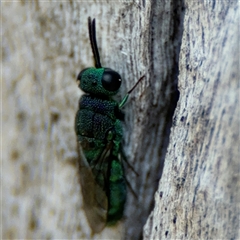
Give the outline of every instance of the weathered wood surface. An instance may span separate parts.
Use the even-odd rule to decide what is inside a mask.
[[[180,96],[174,116],[174,122],[171,132],[170,139],[162,176],[158,190],[155,195],[155,207],[144,229],[144,239],[239,239],[239,215],[240,189],[239,162],[240,157],[239,150],[240,109],[239,102],[239,83],[240,79],[239,64],[239,41],[240,37],[239,26],[239,11],[238,6],[239,2],[229,1],[198,2],[186,1],[184,18],[183,33],[179,62],[179,85]]]
[[[170,132],[172,115],[178,98],[176,89],[178,70],[180,70],[179,81],[180,100],[177,109],[161,183],[155,198],[159,202],[159,192],[162,192],[162,203],[156,202],[154,211],[144,230],[145,239],[166,237],[171,238],[193,238],[201,230],[200,238],[209,237],[230,225],[236,230],[236,223],[231,220],[236,217],[237,185],[239,181],[237,173],[239,116],[237,92],[239,75],[237,68],[238,15],[236,3],[201,4],[197,2],[181,3],[167,0],[156,3],[158,1],[103,1],[99,2],[59,1],[55,2],[31,1],[12,2],[2,1],[3,65],[2,102],[3,139],[2,144],[3,169],[2,176],[2,216],[3,238],[8,239],[18,238],[27,239],[61,239],[81,238],[108,239],[139,239],[142,234],[142,229],[153,206],[154,193],[161,175]],[[100,234],[92,236],[84,214],[78,180],[76,141],[73,125],[80,92],[75,81],[78,72],[82,69],[94,65],[87,32],[87,16],[95,17],[97,21],[97,35],[102,64],[118,71],[124,80],[118,99],[122,97],[144,73],[146,78],[133,93],[125,109],[126,118],[124,125],[124,149],[129,162],[133,165],[139,176],[126,166],[126,176],[138,197],[136,199],[129,189],[124,219],[115,227],[106,229]],[[215,226],[213,233],[209,230],[209,235],[203,235],[206,222]],[[200,219],[203,210],[207,212],[205,220]],[[226,212],[215,211],[224,207]],[[176,214],[175,226],[172,218]],[[236,232],[232,231],[231,235],[236,236]],[[181,206],[187,206],[186,212]],[[161,212],[167,206],[167,211]]]

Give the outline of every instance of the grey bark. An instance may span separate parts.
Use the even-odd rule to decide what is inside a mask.
[[[239,26],[239,14],[238,3],[233,1],[217,1],[200,3],[195,1],[186,1],[184,19],[182,44],[179,59],[179,85],[180,96],[174,116],[174,122],[171,132],[170,139],[163,172],[155,198],[155,207],[144,229],[144,239],[239,239],[239,202],[240,198],[239,185],[239,161],[240,157],[239,150],[239,78],[239,41],[240,37]]]
[[[12,2],[2,1],[2,63],[3,67],[2,98],[2,159],[2,239],[57,239],[90,239],[139,239],[142,235],[142,230],[153,205],[154,195],[160,178],[160,185],[155,197],[155,207],[144,229],[144,239],[180,238],[229,238],[227,233],[236,239],[238,218],[237,211],[239,177],[238,173],[239,117],[238,101],[239,87],[239,64],[238,60],[239,18],[237,2],[215,2],[210,4],[197,2],[176,3],[172,1],[142,1],[103,1],[99,2],[61,1],[54,2],[32,1]],[[87,16],[96,17],[97,36],[102,65],[113,68],[120,73],[124,80],[118,99],[122,98],[140,77],[145,74],[145,79],[132,94],[125,108],[124,135],[123,144],[126,157],[138,175],[125,165],[126,176],[137,197],[129,189],[124,219],[114,227],[106,227],[103,232],[97,235],[91,235],[84,213],[76,163],[78,159],[75,134],[73,126],[80,92],[75,81],[77,75],[83,68],[94,66],[87,31]],[[170,129],[172,125],[172,117],[177,101],[178,103],[169,142]],[[177,79],[181,99],[178,102]]]

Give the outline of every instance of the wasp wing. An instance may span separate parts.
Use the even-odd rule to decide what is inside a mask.
[[[108,208],[108,199],[106,193],[102,187],[96,182],[96,177],[93,172],[84,154],[80,143],[78,143],[78,146],[80,158],[79,166],[80,172],[80,182],[82,191],[84,207],[85,212],[90,226],[92,230],[96,233],[101,232],[106,225]]]

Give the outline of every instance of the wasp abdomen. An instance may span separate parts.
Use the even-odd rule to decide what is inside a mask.
[[[122,164],[119,160],[115,159],[117,160],[112,160],[110,167],[109,176],[109,189],[108,187],[109,193],[108,191],[109,207],[108,212],[107,221],[109,225],[114,224],[120,219],[122,218],[124,207],[126,200],[126,184],[124,176],[124,172]]]

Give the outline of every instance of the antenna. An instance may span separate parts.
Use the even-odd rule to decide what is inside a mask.
[[[145,76],[144,74],[137,82],[127,93],[128,94],[130,94],[136,87],[139,83]]]
[[[100,68],[103,66],[101,66],[99,54],[97,45],[96,36],[95,21],[95,17],[91,22],[91,17],[88,17],[88,21],[89,37],[92,49],[93,55],[94,55],[95,65],[96,68]]]

